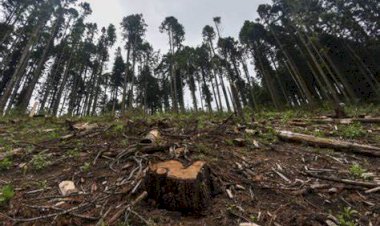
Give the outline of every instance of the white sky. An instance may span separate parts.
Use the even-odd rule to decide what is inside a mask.
[[[158,28],[166,16],[175,16],[184,26],[186,34],[184,44],[192,46],[199,45],[202,41],[201,33],[204,25],[213,25],[213,17],[218,16],[222,17],[222,36],[232,36],[237,38],[240,30],[245,20],[255,20],[258,16],[256,11],[259,4],[268,3],[271,0],[86,0],[92,7],[93,13],[87,20],[98,23],[99,28],[112,23],[121,31],[120,26],[123,17],[131,14],[142,13],[146,22],[148,25],[146,38],[153,46],[155,50],[160,49],[165,53],[168,47],[166,34],[160,33]],[[119,33],[117,45],[123,45],[121,41],[121,36]]]

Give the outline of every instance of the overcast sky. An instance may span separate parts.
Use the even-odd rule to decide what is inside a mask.
[[[213,25],[212,18],[216,16],[222,17],[222,36],[232,36],[237,38],[240,30],[245,20],[255,20],[257,17],[257,8],[259,4],[267,3],[271,0],[85,0],[91,4],[93,14],[89,17],[89,21],[98,23],[99,27],[107,26],[112,22],[120,31],[120,23],[123,17],[131,14],[142,13],[148,26],[146,38],[153,46],[156,50],[159,49],[166,53],[168,46],[167,35],[160,33],[158,28],[166,16],[175,16],[184,27],[186,32],[184,45],[198,46],[202,41],[201,33],[204,26],[208,24]],[[119,33],[119,40],[118,45],[121,45],[121,38]]]

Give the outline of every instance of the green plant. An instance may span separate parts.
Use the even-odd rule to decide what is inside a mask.
[[[36,186],[37,185],[39,189],[46,189],[48,186],[48,181],[47,180],[44,180],[36,182]]]
[[[37,170],[41,170],[50,165],[50,161],[49,161],[47,156],[42,154],[34,155],[31,161],[31,164],[33,168],[33,169]]]
[[[7,157],[4,158],[4,159],[0,161],[0,170],[6,170],[10,169],[10,168],[12,165],[12,161]]]
[[[336,133],[338,136],[342,136],[343,138],[352,139],[362,137],[366,135],[368,133],[364,130],[363,126],[359,123],[353,123],[349,125],[340,126],[338,127],[338,131],[336,131]]]
[[[358,164],[354,164],[350,167],[349,171],[352,176],[355,177],[359,178],[363,176],[362,175],[367,171]]]
[[[86,173],[87,171],[88,173],[91,168],[91,164],[89,162],[85,162],[87,163],[84,163],[84,165],[80,167],[81,170]]]
[[[120,124],[118,124],[114,126],[112,130],[114,130],[112,131],[116,133],[119,134],[123,133],[124,129],[124,125]]]
[[[355,222],[355,215],[356,215],[359,213],[355,210],[351,209],[351,207],[347,207],[337,216],[339,223],[340,226],[356,226],[357,224]]]
[[[15,194],[13,187],[10,185],[6,185],[1,188],[0,197],[0,205],[3,205],[8,203],[10,199],[12,199]]]
[[[265,141],[271,143],[277,142],[278,140],[277,134],[275,130],[272,128],[265,128],[265,132],[264,130],[259,136],[260,137]]]
[[[67,151],[65,155],[70,158],[72,158],[79,157],[80,155],[80,153],[78,149],[76,148],[74,149],[70,149],[72,150]]]

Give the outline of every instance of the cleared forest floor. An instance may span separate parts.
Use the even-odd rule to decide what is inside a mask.
[[[302,111],[262,112],[247,117],[247,123],[243,124],[234,116],[226,114],[163,115],[145,118],[133,116],[116,119],[109,117],[87,118],[38,118],[16,117],[0,119],[0,221],[5,225],[110,225],[237,225],[250,222],[262,225],[380,225],[380,189],[375,190],[380,184],[380,158],[310,146],[305,143],[293,143],[278,139],[278,132],[283,130],[380,147],[380,123],[372,122],[326,119],[326,115],[334,113],[327,111],[309,113]],[[208,208],[197,214],[166,210],[148,197],[142,196],[148,185],[143,182],[149,164],[176,159],[186,166],[197,160],[204,160],[211,170],[211,178],[217,182],[219,192],[214,195]],[[380,116],[379,108],[372,107],[347,112],[354,119],[372,119]],[[156,145],[141,144],[141,140],[151,129],[159,129],[160,138]],[[63,181],[73,181],[77,192],[63,196],[58,185]]]

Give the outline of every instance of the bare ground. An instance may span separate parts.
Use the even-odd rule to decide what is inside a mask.
[[[380,191],[366,194],[371,187],[353,185],[315,178],[308,173],[325,177],[380,184],[380,158],[340,152],[277,140],[275,130],[287,130],[346,140],[380,147],[380,126],[371,122],[352,127],[330,123],[315,124],[306,118],[286,119],[279,114],[261,118],[253,122],[239,125],[235,117],[221,117],[205,116],[201,119],[172,117],[156,119],[96,119],[96,128],[76,130],[72,127],[80,122],[94,123],[94,119],[73,121],[49,118],[32,118],[2,119],[0,126],[2,153],[20,149],[19,153],[7,157],[10,164],[3,166],[0,175],[0,188],[9,183],[15,191],[14,197],[2,203],[0,209],[0,221],[4,225],[206,225],[238,225],[243,222],[253,222],[259,225],[345,225],[380,225]],[[211,205],[200,214],[168,211],[160,207],[147,197],[133,206],[129,205],[145,190],[144,176],[149,164],[176,158],[187,166],[197,160],[205,160],[212,170],[212,178],[218,182],[220,192],[213,197]],[[159,128],[162,138],[158,146],[150,147],[140,145],[139,141],[151,128]],[[65,197],[60,194],[58,184],[66,179],[74,182],[79,192]],[[372,173],[369,178],[362,177],[363,172]],[[174,150],[186,151],[175,154]]]

